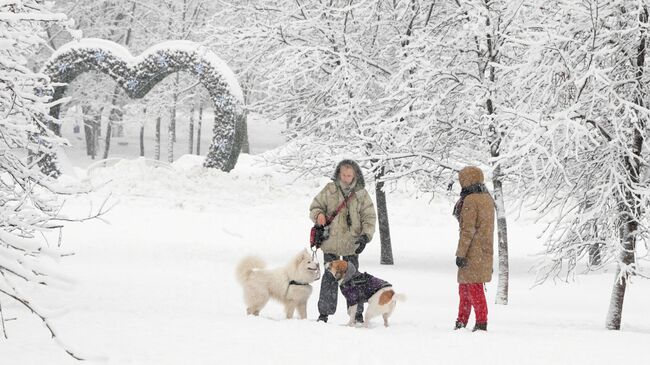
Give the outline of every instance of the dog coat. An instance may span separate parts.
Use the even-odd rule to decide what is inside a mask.
[[[383,288],[393,286],[389,283],[371,275],[366,272],[360,274],[356,269],[356,268],[352,263],[348,262],[348,269],[346,275],[341,283],[340,288],[342,293],[346,299],[348,307],[359,304],[366,303],[370,297]]]

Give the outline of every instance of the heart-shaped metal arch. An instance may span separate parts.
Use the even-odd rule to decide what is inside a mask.
[[[151,47],[138,56],[134,56],[123,46],[107,40],[89,38],[71,42],[59,48],[43,66],[42,73],[46,74],[55,85],[53,96],[54,105],[50,110],[50,115],[58,119],[61,104],[55,102],[65,94],[67,84],[83,73],[92,70],[98,71],[108,75],[120,85],[131,98],[142,98],[159,82],[172,72],[185,71],[195,75],[209,93],[214,109],[215,116],[212,142],[203,166],[229,171],[235,166],[240,150],[244,132],[243,94],[234,74],[225,62],[205,47],[197,43],[189,41],[166,41]]]

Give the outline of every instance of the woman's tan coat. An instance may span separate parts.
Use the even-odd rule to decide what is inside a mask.
[[[456,256],[467,258],[467,266],[458,269],[457,283],[483,283],[491,281],[493,270],[493,242],[495,210],[494,202],[489,193],[474,193],[465,197],[460,216],[459,238]],[[471,166],[463,169],[459,172],[460,185],[464,188],[479,183],[483,183],[483,174],[479,168]]]

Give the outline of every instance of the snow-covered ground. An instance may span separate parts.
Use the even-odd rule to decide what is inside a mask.
[[[117,205],[101,220],[70,224],[64,229],[64,247],[76,253],[58,264],[58,271],[75,283],[69,287],[47,289],[38,299],[46,308],[63,310],[53,321],[63,342],[93,364],[324,364],[328,363],[347,364],[605,364],[614,363],[645,364],[650,336],[650,317],[646,314],[650,299],[650,280],[636,279],[626,294],[622,331],[606,331],[604,325],[613,278],[612,271],[578,277],[574,284],[550,283],[533,288],[532,255],[541,249],[536,226],[524,220],[509,222],[511,266],[510,304],[506,306],[494,306],[496,279],[486,287],[489,306],[489,333],[451,330],[456,316],[457,290],[454,256],[458,225],[450,214],[455,197],[416,198],[403,187],[389,193],[388,199],[395,266],[380,265],[378,235],[368,246],[360,260],[361,269],[386,280],[407,296],[407,302],[399,303],[388,329],[376,321],[370,329],[346,327],[345,301],[339,297],[339,311],[325,324],[317,321],[318,282],[308,304],[308,320],[284,320],[282,306],[271,302],[258,317],[246,316],[241,290],[234,278],[234,267],[245,254],[254,253],[264,258],[270,267],[282,265],[307,244],[310,224],[306,208],[327,178],[304,180],[265,165],[260,155],[243,155],[231,173],[202,169],[200,156],[184,156],[168,168],[147,166],[142,160],[123,161],[111,167],[77,171],[82,177],[86,173],[99,190],[83,199],[66,203],[64,213],[80,216],[88,214],[90,200],[96,208],[106,196]],[[4,312],[15,314],[19,319],[5,322],[10,339],[0,341],[0,365],[76,364],[50,337],[38,319],[3,301]]]

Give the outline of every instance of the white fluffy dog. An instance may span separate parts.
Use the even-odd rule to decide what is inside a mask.
[[[287,320],[293,317],[296,308],[301,319],[306,319],[306,303],[312,291],[311,282],[318,280],[320,275],[318,263],[312,260],[312,256],[304,249],[297,255],[284,267],[272,269],[265,269],[265,264],[260,258],[253,256],[245,257],[238,265],[236,269],[236,276],[244,291],[244,298],[247,309],[247,314],[258,315],[260,311],[266,304],[270,298],[276,299],[284,305]]]

